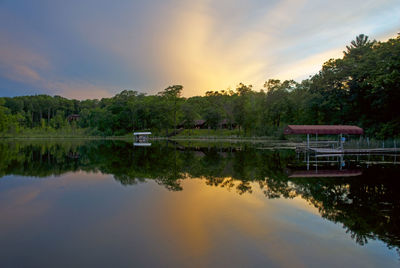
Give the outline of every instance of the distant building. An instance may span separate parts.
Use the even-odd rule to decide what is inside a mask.
[[[207,125],[205,120],[201,119],[199,120],[195,120],[194,123],[194,128],[199,129],[207,128]]]
[[[68,116],[67,119],[69,122],[78,120],[80,117],[80,115],[76,114],[72,114]]]
[[[221,120],[218,126],[221,129],[232,129],[236,128],[237,124],[234,122],[232,122],[227,119],[222,119],[224,120]]]
[[[193,121],[193,125],[189,128],[194,129],[192,128],[196,129],[200,129],[207,128],[207,125],[205,120],[201,119],[197,120],[195,120]],[[187,121],[185,120],[183,121],[178,125],[177,126],[178,129],[186,127],[185,126]]]
[[[220,121],[218,125],[218,128],[223,129],[234,129],[237,125],[236,123],[232,122],[231,123],[228,119],[224,119]],[[189,128],[194,129],[207,129],[208,127],[206,120],[202,119],[197,119],[199,120],[194,120],[193,125]],[[178,125],[177,126],[178,129],[183,128],[185,128],[186,122],[186,120],[184,120]]]

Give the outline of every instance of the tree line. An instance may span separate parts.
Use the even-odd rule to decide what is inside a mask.
[[[57,130],[67,128],[85,128],[90,135],[123,135],[136,130],[151,129],[155,134],[168,135],[179,127],[193,128],[197,120],[203,119],[209,129],[218,129],[223,121],[226,128],[236,128],[242,136],[262,136],[279,135],[286,124],[353,124],[364,128],[367,135],[379,138],[394,138],[400,136],[400,113],[397,105],[400,99],[400,35],[385,42],[370,41],[366,35],[359,35],[345,50],[342,58],[327,60],[317,74],[299,83],[291,80],[268,79],[261,90],[254,90],[252,86],[241,83],[233,90],[207,91],[205,95],[187,98],[182,97],[183,85],[173,85],[155,95],[148,95],[130,90],[125,90],[111,98],[104,98],[100,100],[72,100],[57,96],[40,95],[32,96],[21,96],[10,98],[0,98],[0,133],[17,134],[29,129]],[[71,119],[70,115],[79,115],[79,120]]]

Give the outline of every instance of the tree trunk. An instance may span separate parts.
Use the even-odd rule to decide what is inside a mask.
[[[174,108],[174,134],[176,134],[176,99],[175,97]]]

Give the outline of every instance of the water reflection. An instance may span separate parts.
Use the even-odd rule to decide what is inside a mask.
[[[118,141],[74,141],[50,142],[0,142],[0,176],[17,175],[41,178],[60,175],[70,172],[99,172],[112,175],[117,181],[126,186],[142,183],[151,180],[171,191],[183,191],[183,181],[194,178],[200,178],[202,182],[209,186],[243,195],[251,195],[256,188],[260,189],[265,198],[271,199],[284,198],[301,198],[314,206],[322,217],[332,222],[342,224],[346,231],[358,244],[363,245],[370,240],[380,239],[390,248],[394,248],[399,252],[400,242],[400,201],[398,197],[400,186],[398,179],[399,169],[396,164],[396,156],[384,156],[384,163],[379,163],[383,156],[329,156],[310,160],[310,156],[298,155],[292,150],[261,150],[249,145],[224,146],[220,145],[180,144],[164,142],[154,144],[150,147],[137,147],[128,142]],[[197,219],[193,219],[189,225],[194,226]],[[36,192],[31,192],[26,198],[31,198]],[[195,231],[199,233],[198,240],[203,239],[200,231]]]

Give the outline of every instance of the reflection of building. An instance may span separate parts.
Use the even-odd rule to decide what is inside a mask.
[[[302,162],[301,166],[288,168],[287,173],[289,178],[301,178],[324,177],[344,177],[357,176],[362,175],[362,171],[357,168],[350,168],[348,164],[344,160],[344,155],[318,155],[306,153]],[[298,158],[299,160],[299,153]]]
[[[132,144],[135,146],[151,146],[151,143],[143,142],[136,142]]]
[[[78,159],[80,156],[81,155],[77,152],[69,152],[68,155],[68,157],[74,159]]]
[[[358,169],[353,169],[355,170],[297,170],[289,171],[289,173],[288,177],[291,178],[303,178],[322,177],[345,177],[358,176],[362,175],[362,171]]]

